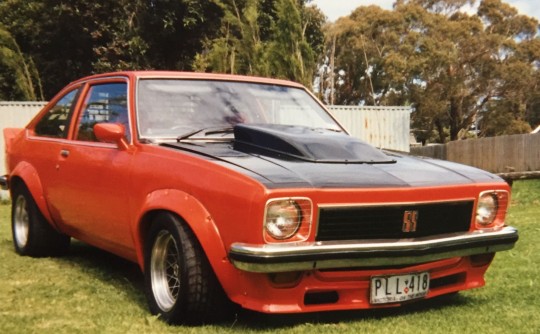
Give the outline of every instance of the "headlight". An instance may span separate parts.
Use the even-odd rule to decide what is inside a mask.
[[[495,193],[486,193],[481,195],[479,199],[477,210],[477,223],[482,226],[490,225],[494,220],[496,216],[498,209],[498,201]]]
[[[289,238],[296,233],[301,224],[302,218],[302,213],[296,202],[289,200],[275,202],[268,206],[266,217],[266,229],[273,238],[280,240]]]
[[[309,199],[299,198],[291,198],[287,199],[277,199],[267,202],[264,225],[264,237],[267,242],[276,242],[284,240],[291,241],[298,241],[307,239],[309,233],[311,222],[311,203]]]
[[[477,228],[487,228],[500,227],[504,225],[504,218],[505,212],[508,202],[508,192],[504,191],[485,191],[480,194],[478,201],[476,215],[476,224]]]

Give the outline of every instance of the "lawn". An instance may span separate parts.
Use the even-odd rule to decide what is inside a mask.
[[[520,239],[515,249],[498,254],[486,277],[486,287],[443,298],[412,304],[399,309],[321,313],[303,315],[269,316],[242,310],[234,320],[217,325],[194,327],[168,326],[149,314],[142,290],[142,276],[137,266],[83,244],[74,242],[69,255],[62,258],[35,259],[17,256],[13,249],[9,224],[10,206],[6,204],[0,206],[0,333],[274,333],[415,333],[539,333],[540,327],[540,180],[515,182],[508,222],[520,230]]]

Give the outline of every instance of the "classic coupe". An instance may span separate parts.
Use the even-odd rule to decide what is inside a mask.
[[[144,274],[145,288],[150,311],[169,323],[202,323],[211,321],[233,305],[265,313],[292,313],[389,307],[483,286],[484,275],[496,252],[511,249],[519,238],[517,230],[505,224],[511,187],[497,176],[472,167],[381,150],[353,137],[305,87],[293,82],[263,78],[197,73],[150,71],[129,71],[90,76],[71,83],[50,101],[24,129],[5,128],[7,174],[0,181],[10,191],[12,200],[12,234],[16,253],[36,257],[63,255],[73,238],[137,263]]]

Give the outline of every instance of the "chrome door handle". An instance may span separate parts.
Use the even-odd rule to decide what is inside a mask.
[[[67,158],[69,156],[70,152],[71,151],[63,149],[62,151],[61,149],[60,155],[65,158]]]

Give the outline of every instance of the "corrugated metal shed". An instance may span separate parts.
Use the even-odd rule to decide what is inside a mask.
[[[392,107],[370,106],[326,106],[343,126],[348,130],[350,134],[375,146],[381,148],[406,152],[409,152],[410,140],[410,115],[413,109],[409,107]]]

